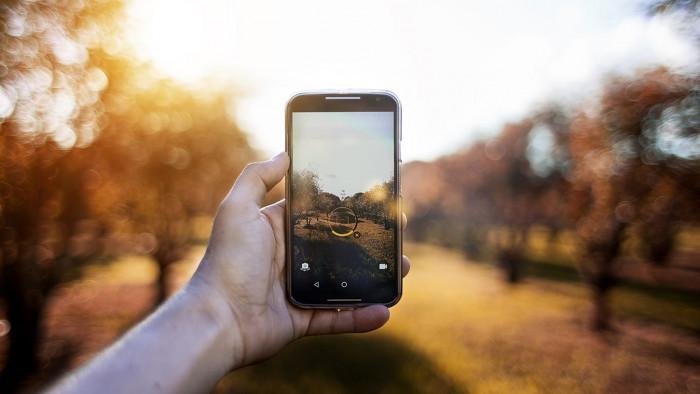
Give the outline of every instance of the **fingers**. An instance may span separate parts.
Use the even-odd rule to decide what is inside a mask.
[[[262,208],[261,212],[267,216],[274,228],[278,228],[282,229],[284,225],[284,217],[286,202],[284,199],[274,203]]]
[[[246,202],[253,202],[257,205],[260,206],[267,192],[274,186],[282,180],[288,170],[289,164],[289,158],[286,152],[282,152],[267,161],[252,163],[246,166],[236,181],[232,189],[228,199],[235,201]]]
[[[275,214],[277,215],[282,214],[283,216],[286,205],[286,201],[287,200],[283,199],[271,204],[266,206],[262,208],[262,212],[268,214]]]
[[[379,328],[385,324],[389,318],[389,310],[386,306],[380,305],[373,305],[352,310],[337,311],[333,310],[316,310],[311,318],[306,335],[338,334],[341,333],[357,333],[371,331]]]
[[[410,270],[410,262],[408,258],[404,255],[403,257],[402,255],[402,276],[405,277],[407,277],[406,276]]]

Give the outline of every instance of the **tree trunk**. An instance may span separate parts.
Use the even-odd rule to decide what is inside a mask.
[[[520,282],[522,278],[522,255],[519,249],[514,246],[509,246],[499,252],[499,262],[501,267],[504,271],[506,282],[513,284]]]
[[[499,261],[501,266],[504,271],[506,282],[513,284],[520,282],[523,278],[525,261],[524,250],[527,240],[527,234],[526,230],[520,229],[514,229],[512,228],[508,230],[507,241],[507,245],[499,252]]]
[[[155,291],[156,291],[153,305],[154,309],[166,300],[168,296],[168,268],[169,264],[164,261],[157,261],[158,270],[157,275],[155,286],[156,286]]]
[[[554,226],[550,226],[548,235],[547,240],[547,245],[546,249],[548,254],[550,258],[554,258],[554,256],[557,256],[558,248],[558,241],[560,230],[559,228]]]
[[[593,309],[591,319],[591,329],[595,331],[605,331],[611,329],[610,316],[609,297],[610,287],[606,286],[595,285],[593,288]]]
[[[40,333],[40,326],[43,309],[43,301],[39,294],[31,294],[37,289],[21,288],[21,282],[12,281],[20,286],[5,282],[5,287],[8,319],[11,325],[8,337],[10,342],[4,371],[0,380],[0,386],[12,392],[18,388],[26,377],[38,370],[38,361],[37,357]]]
[[[593,306],[590,319],[590,328],[594,331],[603,331],[611,329],[611,310],[609,304],[609,295],[611,290],[616,283],[616,279],[613,268],[613,264],[619,248],[619,238],[615,238],[614,241],[605,245],[599,244],[588,244],[588,251],[595,251],[586,256],[590,268],[586,270],[586,265],[583,265],[585,278],[589,285],[592,293],[592,300]]]

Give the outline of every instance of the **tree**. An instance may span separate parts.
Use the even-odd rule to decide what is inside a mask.
[[[565,226],[565,198],[570,161],[568,149],[569,117],[563,108],[555,104],[545,106],[519,121],[505,125],[496,136],[485,141],[480,141],[461,151],[442,158],[433,163],[410,163],[404,168],[406,205],[412,211],[412,222],[417,223],[408,230],[435,234],[435,239],[448,245],[461,247],[470,258],[483,258],[485,250],[490,247],[495,249],[496,257],[510,282],[517,282],[522,276],[525,248],[530,228],[534,224],[546,225],[554,233]],[[498,235],[498,240],[489,244],[489,233]],[[423,187],[412,190],[415,182]],[[413,179],[416,166],[419,174]]]
[[[610,328],[609,293],[616,282],[614,267],[626,232],[634,222],[640,222],[644,239],[661,230],[663,237],[649,246],[648,255],[657,260],[665,260],[672,247],[674,211],[678,205],[671,203],[676,198],[689,200],[689,204],[697,206],[697,187],[682,181],[698,173],[700,152],[688,152],[680,147],[696,139],[699,132],[692,117],[697,117],[698,99],[693,90],[693,82],[683,77],[673,74],[662,68],[645,73],[634,79],[616,78],[608,83],[600,100],[598,111],[592,115],[581,113],[574,122],[572,128],[571,147],[574,163],[572,194],[570,198],[577,223],[576,230],[581,243],[580,266],[583,274],[593,290],[594,309],[591,324],[596,331]]]
[[[318,207],[321,190],[318,181],[318,175],[309,170],[304,170],[300,172],[295,171],[292,175],[292,186],[293,188],[292,193],[294,196],[292,208],[293,212],[300,213],[307,221],[308,226],[310,223],[311,214],[310,212]],[[294,217],[294,222],[300,218]]]
[[[332,210],[341,205],[341,198],[331,193],[327,192],[322,192],[318,195],[316,207],[319,211],[327,216]]]
[[[394,198],[394,182],[393,177],[385,182],[375,185],[367,191],[363,197],[366,197],[366,209],[376,222],[381,220],[386,230],[393,224],[391,218],[396,214],[396,210],[393,204]]]
[[[13,1],[0,4],[0,23],[4,28],[0,35],[0,64],[4,65],[0,78],[0,254],[0,288],[11,326],[7,361],[2,377],[2,385],[11,389],[17,386],[26,375],[36,370],[37,362],[36,356],[43,312],[49,296],[57,285],[78,275],[80,266],[100,251],[96,240],[102,235],[103,224],[100,219],[100,202],[92,198],[100,194],[95,189],[100,187],[99,170],[92,166],[95,155],[89,146],[96,136],[101,108],[99,97],[106,84],[104,72],[94,65],[90,53],[99,43],[99,35],[113,26],[113,15],[119,11],[119,3],[101,3],[87,10],[83,2],[65,1],[62,8],[52,9],[39,2]]]
[[[351,208],[358,218],[367,218],[369,207],[369,201],[366,193],[361,192],[357,192],[346,200],[346,204]]]
[[[125,52],[114,49],[113,41],[120,33],[121,1],[90,3],[68,0],[59,7],[49,7],[44,2],[14,1],[0,5],[3,30],[0,35],[0,78],[0,273],[0,290],[11,325],[10,345],[2,378],[3,387],[15,388],[27,374],[35,372],[44,308],[56,285],[80,276],[82,265],[97,261],[95,257],[127,251],[150,253],[159,268],[156,290],[156,303],[166,297],[167,267],[185,251],[192,239],[192,218],[212,214],[241,167],[254,157],[245,137],[228,114],[232,105],[229,91],[211,89],[206,96],[156,76],[149,66],[135,63]],[[145,239],[116,248],[108,241],[115,234],[129,234],[131,239]]]
[[[254,157],[246,139],[229,115],[230,99],[225,91],[211,90],[205,97],[170,80],[159,78],[146,66],[125,62],[118,59],[106,59],[102,65],[113,77],[113,82],[103,98],[108,110],[105,117],[107,126],[103,132],[105,144],[100,144],[114,176],[121,180],[123,220],[129,223],[129,231],[152,239],[152,244],[146,249],[158,266],[154,306],[166,299],[169,267],[184,256],[194,238],[193,222],[196,217],[213,215],[217,205],[223,198],[234,176]]]

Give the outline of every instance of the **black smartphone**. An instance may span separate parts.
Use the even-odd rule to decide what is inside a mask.
[[[307,92],[296,94],[289,100],[286,111],[286,148],[291,160],[286,180],[287,213],[286,218],[287,293],[291,303],[302,308],[348,308],[374,304],[395,305],[400,298],[402,289],[401,261],[402,246],[400,175],[401,108],[398,98],[389,91],[357,91],[353,92]]]

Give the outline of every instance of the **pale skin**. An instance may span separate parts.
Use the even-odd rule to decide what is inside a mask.
[[[208,392],[226,372],[266,359],[275,354],[289,343],[304,336],[339,333],[367,332],[382,327],[389,319],[389,309],[381,304],[350,310],[311,310],[294,307],[286,298],[284,217],[285,200],[260,208],[265,194],[284,177],[289,165],[287,153],[281,153],[269,160],[248,165],[239,177],[217,212],[207,250],[194,275],[182,289],[145,320],[84,367],[66,377],[49,391],[86,393],[103,392]],[[402,256],[402,274],[406,274],[410,267],[408,259]]]

